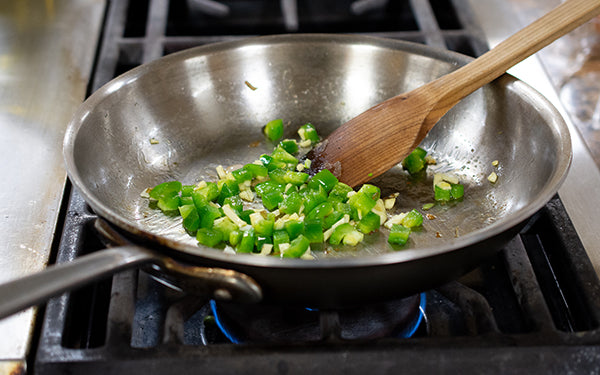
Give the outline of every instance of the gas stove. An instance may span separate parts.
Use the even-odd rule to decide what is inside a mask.
[[[321,372],[334,373],[395,372],[410,373],[589,373],[597,371],[600,355],[600,297],[598,236],[590,222],[599,215],[581,198],[600,200],[600,176],[576,131],[571,124],[575,157],[571,172],[559,194],[540,210],[508,245],[493,258],[460,279],[412,297],[340,311],[265,306],[243,307],[211,301],[166,286],[142,270],[125,271],[105,280],[50,300],[38,313],[34,325],[22,330],[29,348],[4,357],[6,367],[37,374],[85,373],[92,374],[183,373],[292,373]],[[416,0],[396,2],[382,0],[294,1],[129,0],[107,2],[97,54],[88,86],[88,95],[125,70],[192,46],[258,35],[298,32],[358,33],[423,43],[477,57],[520,26],[507,3],[497,1],[441,0]],[[103,223],[67,181],[55,229],[57,236],[48,250],[50,262],[64,263],[84,254],[103,249],[106,241],[95,229]],[[539,89],[562,110],[538,60],[528,60],[513,72]]]

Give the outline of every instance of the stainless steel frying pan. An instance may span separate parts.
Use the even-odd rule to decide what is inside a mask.
[[[216,177],[215,166],[247,163],[272,150],[261,134],[262,125],[273,118],[283,118],[287,124],[286,137],[294,137],[297,127],[311,121],[325,137],[340,124],[386,98],[417,87],[470,61],[468,57],[430,47],[392,40],[354,36],[324,35],[283,35],[209,45],[180,52],[139,67],[111,81],[82,104],[69,126],[63,147],[69,178],[94,210],[137,244],[101,251],[59,268],[38,275],[31,281],[20,280],[0,287],[4,308],[0,317],[91,280],[126,267],[148,263],[165,273],[175,268],[175,273],[200,278],[206,293],[219,298],[296,304],[324,308],[338,307],[403,296],[430,288],[464,274],[511,239],[525,221],[553,197],[566,174],[572,156],[568,131],[559,114],[543,97],[523,83],[507,75],[467,97],[444,117],[422,144],[438,162],[423,179],[412,179],[397,166],[375,182],[386,192],[401,192],[395,208],[400,213],[433,201],[432,174],[438,171],[454,171],[466,187],[464,201],[432,208],[422,230],[411,235],[410,243],[401,250],[391,249],[382,233],[370,236],[357,250],[343,249],[326,253],[315,251],[316,260],[283,259],[253,255],[234,255],[199,246],[181,228],[178,222],[149,208],[140,191],[173,178],[188,183]],[[493,185],[486,178],[493,170],[500,176]]]

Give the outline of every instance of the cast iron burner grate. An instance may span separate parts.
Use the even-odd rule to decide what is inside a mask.
[[[268,342],[233,344],[219,328],[209,301],[183,294],[159,283],[143,271],[129,270],[105,280],[50,300],[47,304],[40,334],[32,352],[29,368],[36,374],[104,374],[173,373],[183,374],[210,373],[384,373],[418,374],[435,372],[454,373],[590,373],[596,371],[600,358],[600,283],[559,198],[555,197],[531,219],[526,228],[492,259],[458,280],[425,293],[426,324],[421,324],[411,338],[391,336],[350,340],[341,334],[340,315],[334,312],[320,312],[318,340],[278,343]],[[321,1],[222,1],[228,8],[225,14],[217,3],[216,14],[198,10],[198,4],[207,0],[109,1],[104,33],[90,90],[94,91],[119,73],[177,50],[203,44],[272,32],[340,31],[353,32],[424,43],[476,56],[487,50],[480,28],[474,23],[466,0],[411,0],[404,2],[374,1],[384,7],[351,13],[347,9],[351,1],[339,1],[327,17],[319,17],[319,7],[327,6]],[[67,192],[68,206],[65,211],[62,238],[56,250],[56,263],[62,263],[88,252],[104,248],[93,227],[97,218],[76,191]],[[240,18],[248,6],[269,13],[251,20]],[[195,18],[202,20],[200,25],[189,24]],[[331,22],[337,23],[332,30],[327,25]],[[361,23],[359,30],[349,27]]]
[[[320,370],[330,373],[352,373],[398,371],[405,373],[429,373],[433,371],[490,373],[518,367],[527,372],[564,372],[571,369],[586,372],[595,369],[600,352],[599,319],[600,283],[566,215],[559,198],[555,198],[533,217],[528,226],[491,260],[460,279],[425,293],[426,324],[422,324],[411,338],[401,338],[393,334],[380,338],[345,339],[336,323],[344,315],[328,312],[320,317],[321,337],[315,341],[231,343],[218,327],[211,304],[194,296],[187,296],[158,282],[144,272],[133,270],[120,273],[109,279],[48,301],[33,368],[36,374],[79,373],[93,374],[170,373],[231,373],[235,372],[294,373]],[[72,191],[66,216],[63,240],[60,245],[57,262],[66,262],[86,251],[93,251],[103,248],[93,229],[96,217],[77,193]]]

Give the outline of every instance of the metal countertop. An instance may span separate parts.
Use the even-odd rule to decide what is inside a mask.
[[[551,64],[555,66],[561,61],[565,61],[564,50],[560,47],[566,43],[571,43],[576,49],[578,45],[573,43],[573,38],[580,38],[584,25],[512,68],[509,73],[531,85],[548,99],[559,111],[568,125],[571,135],[573,150],[573,162],[567,177],[559,192],[559,194],[596,271],[600,276],[600,232],[597,227],[600,222],[600,211],[595,207],[600,200],[600,172],[581,133],[572,120],[573,113],[567,112],[558,95],[558,89],[548,76]],[[532,22],[559,4],[560,0],[511,0],[507,1],[491,0],[482,1],[468,0],[484,31],[489,45],[493,47],[521,28]],[[514,17],[498,17],[507,14]]]
[[[62,155],[62,142],[65,129],[74,111],[84,99],[96,50],[105,5],[103,0],[16,0],[0,2],[0,174],[4,177],[0,187],[0,237],[0,283],[43,269],[47,264],[63,195],[66,177]],[[0,321],[0,360],[13,360],[12,364],[0,363],[0,371],[14,365],[23,365],[29,346],[36,309],[29,309]]]

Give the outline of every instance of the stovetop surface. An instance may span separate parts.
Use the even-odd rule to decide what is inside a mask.
[[[187,374],[204,371],[215,373],[289,373],[312,372],[345,373],[386,372],[419,373],[427,372],[532,373],[594,372],[600,355],[600,283],[560,199],[557,195],[534,216],[522,232],[492,259],[458,280],[423,293],[425,315],[411,338],[388,335],[381,338],[348,339],[340,334],[340,312],[315,312],[318,322],[316,339],[287,343],[265,341],[236,344],[221,330],[209,301],[167,288],[143,271],[133,270],[120,273],[109,279],[53,299],[47,304],[30,363],[35,374],[65,373],[116,374],[151,372]],[[118,74],[166,54],[197,45],[271,33],[300,32],[356,32],[423,43],[475,56],[487,51],[487,44],[465,1],[416,0],[407,2],[359,2],[359,8],[351,1],[340,1],[334,6],[318,1],[297,2],[280,1],[257,7],[254,1],[224,1],[219,5],[199,0],[150,2],[131,0],[109,2],[104,31],[90,88],[91,93]],[[56,263],[66,262],[85,253],[102,249],[104,244],[94,230],[96,217],[77,192],[68,188],[60,228],[63,234],[56,252]]]

